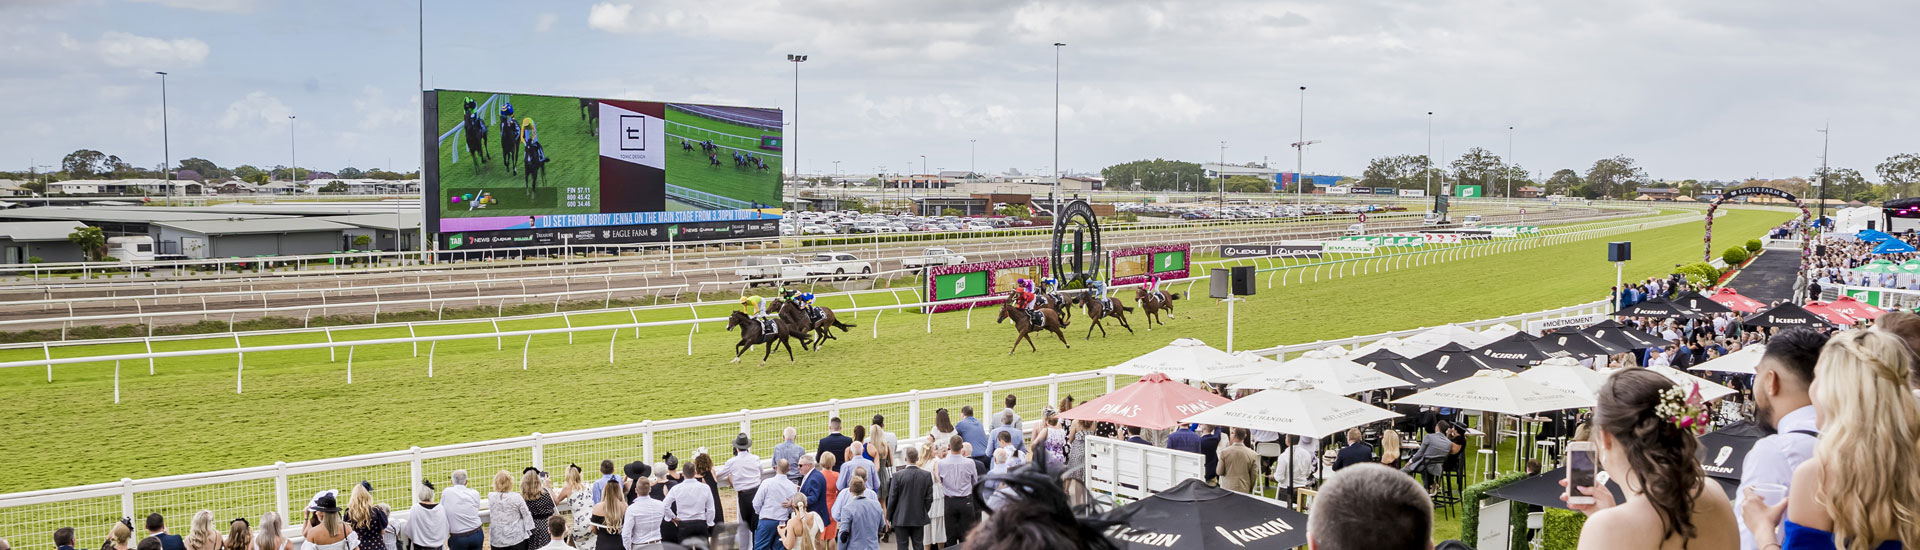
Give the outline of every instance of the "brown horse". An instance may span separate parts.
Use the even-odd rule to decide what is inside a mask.
[[[816,307],[821,313],[819,320],[815,320],[794,301],[782,299],[778,311],[781,318],[796,329],[796,335],[801,341],[803,349],[816,350],[828,339],[838,339],[832,334],[830,329],[837,328],[844,332],[857,325],[839,322],[831,309],[826,307]]]
[[[1180,294],[1162,291],[1155,293],[1150,293],[1144,288],[1137,288],[1136,293],[1136,302],[1144,310],[1144,314],[1147,320],[1147,330],[1152,331],[1151,326],[1156,322],[1164,326],[1164,320],[1159,319],[1159,311],[1167,311],[1167,318],[1173,318],[1172,309],[1172,302],[1181,299]]]
[[[777,319],[771,320],[775,331],[771,334],[766,334],[762,323],[756,321],[743,312],[736,310],[731,313],[726,329],[731,332],[736,326],[742,327],[742,336],[740,342],[736,344],[736,357],[730,362],[738,363],[742,354],[755,345],[765,344],[766,348],[761,365],[764,366],[772,351],[778,346],[785,347],[791,362],[795,361],[790,340],[794,332],[785,321]]]
[[[1132,330],[1124,315],[1134,309],[1123,305],[1116,299],[1108,297],[1100,297],[1087,293],[1081,293],[1070,300],[1076,305],[1084,305],[1090,325],[1086,339],[1090,339],[1094,328],[1098,327],[1104,338],[1107,334],[1101,321],[1104,318],[1112,318],[1116,321],[1131,334]]]
[[[1053,309],[1059,314],[1064,325],[1071,321],[1071,306],[1075,303],[1072,299],[1066,298],[1058,292],[1036,294],[1036,307]]]
[[[1009,301],[1003,303],[996,323],[1012,319],[1019,333],[1009,353],[1011,356],[1023,338],[1029,345],[1031,350],[1038,352],[1030,336],[1030,332],[1037,330],[1046,330],[1054,333],[1066,347],[1072,348],[1064,338],[1063,327],[1067,326],[1066,322],[1061,320],[1058,313],[1051,309],[1037,309],[1043,320],[1036,326],[1027,311],[1017,308]]]

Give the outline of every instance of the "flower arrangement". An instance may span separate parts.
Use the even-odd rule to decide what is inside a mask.
[[[1710,418],[1698,385],[1694,382],[1689,390],[1683,390],[1681,386],[1677,385],[1663,391],[1655,412],[1667,421],[1679,428],[1693,432],[1696,436],[1705,434],[1708,430]]]

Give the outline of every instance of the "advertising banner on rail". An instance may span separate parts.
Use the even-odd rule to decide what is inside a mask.
[[[783,113],[777,109],[449,90],[425,91],[425,123],[429,137],[423,152],[436,160],[425,165],[427,227],[442,250],[570,244],[607,244],[777,237],[782,207]]]
[[[926,293],[928,303],[996,295],[1003,295],[1015,287],[1017,279],[1024,278],[1036,280],[1050,273],[1049,260],[1044,257],[953,265],[934,266],[927,268]],[[937,304],[931,306],[932,313],[984,306],[996,306],[1002,303],[1004,299],[969,303]]]
[[[1320,258],[1325,247],[1317,242],[1309,244],[1285,244],[1223,245],[1219,248],[1220,254],[1223,258],[1254,258],[1263,257],[1286,258]]]
[[[1152,279],[1156,280],[1175,279],[1188,277],[1190,261],[1190,243],[1122,249],[1109,253],[1111,265],[1111,284],[1120,285],[1140,283]]]

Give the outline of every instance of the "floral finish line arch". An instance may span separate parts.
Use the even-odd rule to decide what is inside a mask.
[[[1724,194],[1709,205],[1706,211],[1705,231],[1703,239],[1703,261],[1711,262],[1713,258],[1712,227],[1717,209],[1728,200],[1739,197],[1755,195],[1771,196],[1791,201],[1802,212],[1802,218],[1809,222],[1802,224],[1800,238],[1802,242],[1800,273],[1804,275],[1807,271],[1812,258],[1811,222],[1812,218],[1811,212],[1798,197],[1785,191],[1768,187],[1753,186],[1734,189]],[[1804,277],[1796,277],[1794,287],[1794,297],[1803,298],[1806,282]]]

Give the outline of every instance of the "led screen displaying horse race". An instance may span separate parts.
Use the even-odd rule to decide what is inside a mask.
[[[783,114],[777,109],[465,91],[426,91],[427,153],[437,160],[426,164],[427,224],[443,250],[567,244],[602,244],[777,237],[782,204]]]

